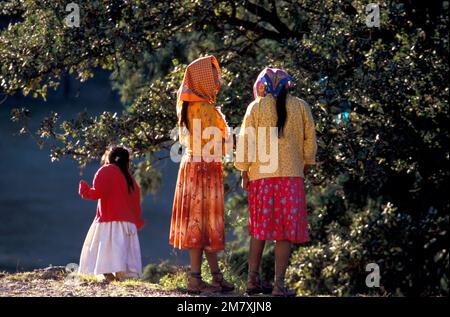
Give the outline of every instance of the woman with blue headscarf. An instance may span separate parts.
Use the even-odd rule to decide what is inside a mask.
[[[309,166],[315,164],[316,149],[317,149],[314,124],[310,108],[306,102],[289,94],[294,79],[283,70],[275,68],[265,68],[258,77],[254,86],[254,101],[248,106],[239,135],[235,165],[241,172],[243,189],[248,191],[250,217],[249,222],[250,246],[247,294],[270,292],[275,296],[295,296],[295,292],[288,290],[285,286],[285,275],[289,260],[291,245],[309,242],[308,225],[304,184],[304,175]],[[266,240],[275,240],[275,278],[274,285],[264,285],[259,278],[260,262]],[[275,133],[275,141],[269,137]]]

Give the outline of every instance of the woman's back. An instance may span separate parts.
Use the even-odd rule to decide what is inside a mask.
[[[227,124],[222,113],[220,111],[215,105],[205,102],[190,102],[187,109],[187,116],[189,129],[189,133],[187,133],[187,129],[181,128],[185,131],[180,133],[180,143],[187,147],[186,151],[189,155],[199,157],[205,156],[212,157],[216,157],[220,158],[223,154],[224,147],[224,143],[226,136]],[[215,144],[215,147],[210,148],[204,148],[208,143],[211,145]],[[214,138],[215,136],[211,133],[217,133],[216,140]],[[219,148],[223,153],[218,153]],[[204,130],[209,128],[209,132]]]
[[[256,158],[256,162],[248,162],[247,155],[244,155],[244,163],[236,162],[236,167],[248,165],[249,177],[252,180],[268,177],[281,177],[285,176],[304,177],[303,172],[304,165],[309,164],[314,164],[316,149],[316,141],[315,137],[314,124],[309,106],[306,102],[298,98],[288,95],[286,99],[286,110],[287,116],[281,137],[277,138],[273,134],[270,138],[270,128],[276,131],[277,121],[277,111],[276,100],[271,94],[253,101],[249,106],[244,121],[244,127],[251,127],[255,128],[256,136],[255,140]],[[261,137],[261,133],[265,133],[265,148],[258,142],[264,142],[264,137]],[[275,152],[273,141],[278,143],[278,151]],[[271,172],[267,172],[260,168],[264,167]],[[268,169],[267,166],[274,166],[274,168]],[[244,148],[246,154],[248,149]],[[269,159],[265,161],[265,156]],[[245,137],[248,139],[248,133]]]

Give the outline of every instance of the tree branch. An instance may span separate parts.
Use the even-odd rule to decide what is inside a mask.
[[[272,39],[277,41],[280,42],[283,38],[282,34],[278,33],[279,32],[272,31],[258,25],[257,23],[246,20],[243,20],[238,18],[234,18],[228,15],[222,13],[221,17],[226,20],[226,22],[230,24],[230,25],[239,26],[244,28],[249,31],[252,31],[257,34],[265,38]]]
[[[279,33],[289,35],[293,35],[293,33],[279,18],[276,12],[276,7],[277,6],[273,7],[273,11],[269,11],[263,7],[255,4],[251,2],[246,2],[244,6],[248,11],[257,16],[263,21],[270,23]]]

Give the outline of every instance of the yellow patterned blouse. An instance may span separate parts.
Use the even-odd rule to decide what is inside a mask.
[[[255,100],[249,105],[245,114],[239,136],[237,150],[242,146],[243,154],[240,163],[238,160],[238,155],[236,155],[235,167],[242,171],[248,171],[249,181],[263,178],[274,177],[304,177],[304,165],[310,165],[315,164],[315,159],[317,147],[314,122],[309,105],[304,101],[298,98],[288,95],[286,101],[287,119],[283,131],[283,136],[278,139],[278,143],[277,160],[273,159],[273,155],[269,155],[269,159],[260,153],[270,153],[271,148],[269,135],[270,127],[276,127],[277,116],[276,105],[276,99],[271,95]],[[257,141],[262,139],[257,136],[265,130],[266,140],[265,149]],[[250,137],[245,128],[253,128],[256,134],[254,138]],[[249,142],[254,146],[255,150],[253,158],[249,153],[248,149]]]
[[[186,153],[191,156],[200,157],[211,159],[216,159],[221,161],[221,157],[225,154],[225,142],[227,139],[228,126],[224,116],[219,107],[209,103],[208,102],[197,102],[189,102],[187,113],[189,125],[189,133],[183,126],[179,130],[180,143],[186,147]]]

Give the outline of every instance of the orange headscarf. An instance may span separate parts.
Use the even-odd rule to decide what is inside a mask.
[[[181,85],[177,93],[177,113],[181,112],[181,101],[204,101],[210,103],[216,103],[216,97],[220,89],[220,68],[217,59],[211,55],[197,59],[188,65]]]

